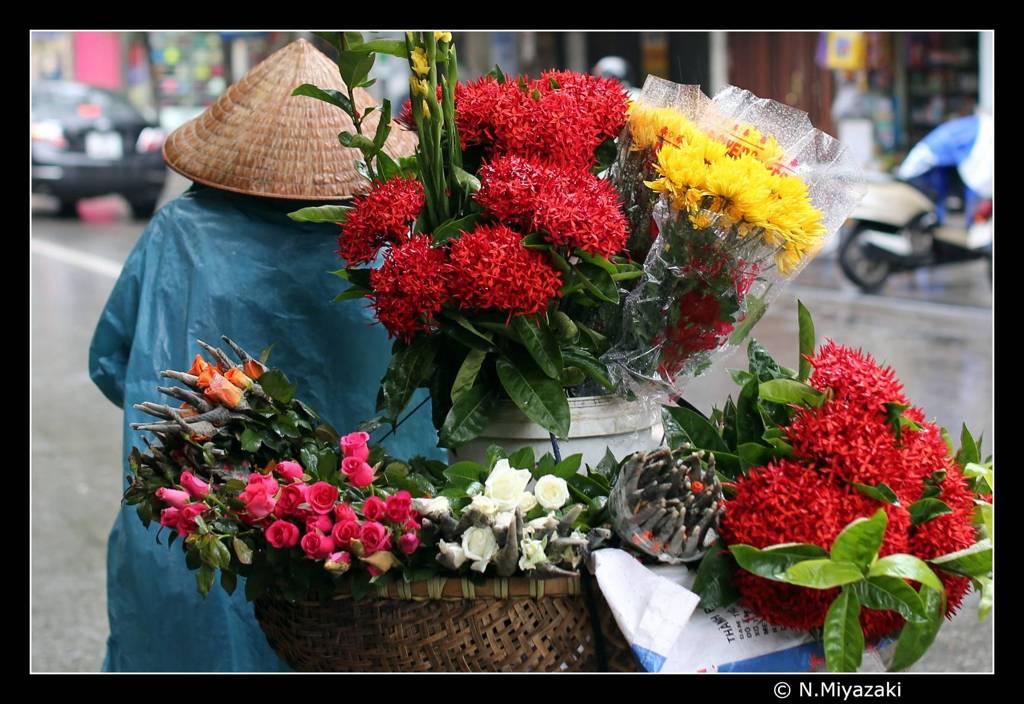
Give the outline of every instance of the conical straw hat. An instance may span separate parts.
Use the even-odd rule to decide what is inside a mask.
[[[342,147],[337,138],[340,131],[356,132],[350,118],[340,108],[308,96],[291,96],[293,89],[306,82],[322,88],[346,91],[335,63],[302,38],[270,55],[226,91],[199,116],[181,126],[168,137],[163,146],[164,159],[171,168],[191,180],[220,189],[256,196],[302,200],[340,200],[368,190],[369,184],[357,171],[355,163],[363,158],[360,150]],[[392,121],[392,130],[383,150],[394,158],[413,154],[416,136]],[[372,138],[380,119],[380,110],[374,110],[362,124],[363,133]],[[359,112],[376,103],[367,91],[357,88],[353,92]]]

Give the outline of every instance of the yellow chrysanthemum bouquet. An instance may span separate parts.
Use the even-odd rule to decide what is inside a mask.
[[[634,259],[644,261],[644,275],[624,303],[621,344],[607,355],[634,389],[646,396],[676,396],[683,382],[708,368],[716,354],[742,341],[786,282],[798,273],[839,227],[860,198],[860,190],[839,142],[811,126],[806,113],[730,86],[710,100],[695,86],[683,86],[650,76],[639,99],[632,104],[612,176],[621,194],[631,230],[629,249]]]

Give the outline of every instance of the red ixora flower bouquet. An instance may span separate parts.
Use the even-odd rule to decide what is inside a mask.
[[[992,458],[981,461],[981,442],[963,428],[960,451],[955,453],[945,430],[926,420],[923,411],[910,405],[891,369],[879,366],[870,355],[829,341],[815,351],[813,323],[800,304],[800,370],[781,368],[755,340],[749,344],[749,371],[732,371],[742,390],[709,420],[686,408],[664,409],[670,444],[695,446],[714,455],[727,500],[717,542],[702,560],[694,588],[708,609],[727,605],[738,598],[769,623],[800,630],[822,629],[827,665],[833,671],[858,669],[864,645],[898,633],[891,669],[903,669],[917,660],[932,643],[944,617],[955,613],[972,583],[982,595],[981,617],[992,605]]]
[[[602,330],[619,309],[620,286],[639,278],[641,269],[627,255],[628,224],[615,185],[599,176],[615,158],[614,141],[624,126],[629,101],[625,89],[614,80],[565,71],[546,71],[537,79],[507,76],[498,69],[470,83],[457,82],[455,47],[449,32],[410,32],[404,40],[364,40],[353,33],[327,36],[337,46],[345,85],[361,85],[377,51],[409,59],[411,96],[398,121],[419,134],[417,156],[394,161],[379,149],[391,127],[383,118],[373,139],[360,133],[361,111],[346,97],[305,84],[294,92],[325,100],[349,112],[358,134],[342,133],[342,144],[362,149],[370,190],[347,208],[332,206],[306,208],[291,214],[294,219],[340,222],[339,253],[346,266],[335,273],[352,285],[338,299],[365,299],[395,342],[391,364],[381,384],[377,418],[361,427],[371,429],[384,422],[395,423],[417,387],[428,387],[441,446],[458,447],[482,432],[498,399],[511,398],[527,417],[560,438],[568,436],[570,417],[567,394],[614,391],[601,357],[611,345]],[[382,111],[390,118],[390,105],[384,100]]]

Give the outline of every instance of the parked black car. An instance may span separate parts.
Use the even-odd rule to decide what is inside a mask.
[[[33,192],[50,194],[59,199],[61,214],[73,215],[78,199],[114,193],[123,195],[129,203],[134,217],[147,218],[153,214],[168,174],[160,152],[165,134],[157,125],[146,120],[133,106],[112,92],[80,83],[64,81],[38,81],[32,85],[31,117],[32,183]]]

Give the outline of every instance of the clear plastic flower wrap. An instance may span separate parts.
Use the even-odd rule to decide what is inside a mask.
[[[695,86],[683,86],[650,76],[638,101],[632,105],[612,177],[621,192],[631,228],[630,251],[635,258],[644,258],[643,276],[622,305],[622,339],[603,359],[623,387],[642,399],[663,402],[679,396],[685,382],[699,375],[731,347],[740,344],[774,298],[836,232],[863,195],[858,175],[840,142],[813,127],[804,112],[731,86],[709,99]]]

